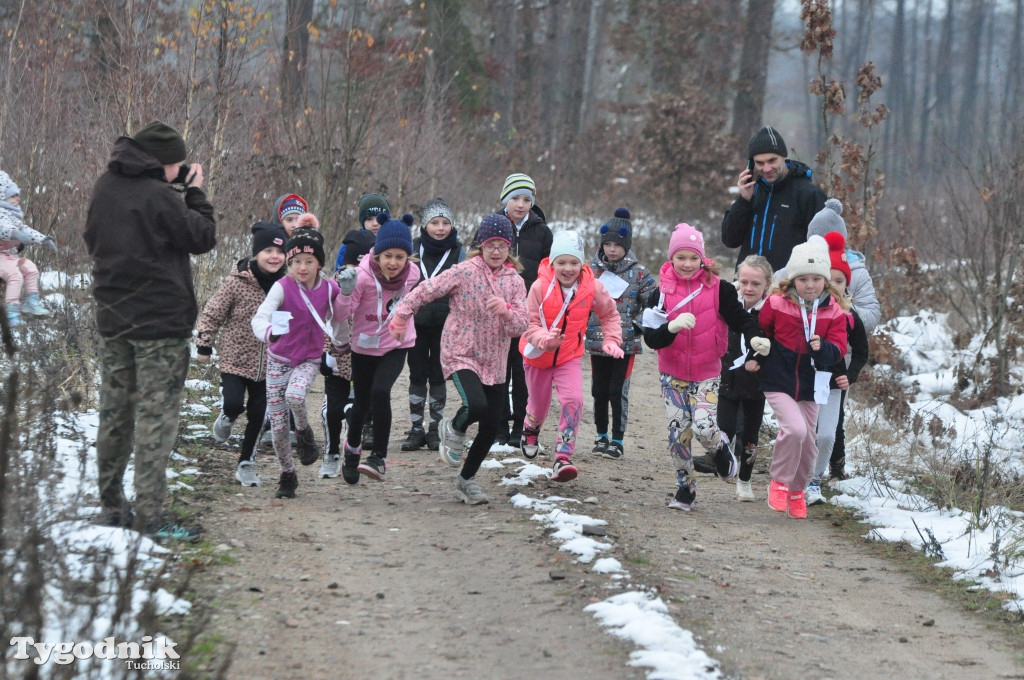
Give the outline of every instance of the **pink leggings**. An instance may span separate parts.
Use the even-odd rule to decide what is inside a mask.
[[[297,431],[309,426],[306,404],[306,395],[319,369],[319,362],[307,361],[293,367],[278,362],[268,357],[266,386],[267,404],[267,412],[270,419],[273,443],[282,472],[295,472],[289,435],[289,425],[288,410],[291,410]]]
[[[556,458],[569,459],[574,452],[577,433],[581,418],[583,401],[581,358],[576,358],[553,368],[537,368],[524,362],[525,380],[529,397],[526,409],[524,428],[540,430],[547,416],[552,397],[552,386],[555,390],[561,407],[559,423],[559,440],[555,452]]]
[[[9,304],[19,304],[23,288],[26,293],[37,293],[39,272],[36,266],[32,261],[4,251],[0,256],[0,278],[6,282],[6,289],[5,302]]]
[[[769,472],[772,480],[788,485],[790,489],[803,490],[811,476],[817,456],[816,427],[819,405],[813,401],[796,401],[787,394],[779,392],[765,392],[765,397],[775,414],[779,424],[779,433],[776,440]]]

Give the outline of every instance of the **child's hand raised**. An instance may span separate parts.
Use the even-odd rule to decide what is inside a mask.
[[[507,318],[509,310],[509,305],[503,298],[496,296],[491,296],[485,304],[485,308],[489,313],[502,319]]]
[[[809,341],[809,345],[812,351],[819,351],[821,348],[821,340],[819,335],[813,335]]]

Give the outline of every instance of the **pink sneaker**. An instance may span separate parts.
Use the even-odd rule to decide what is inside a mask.
[[[787,485],[771,480],[768,489],[768,505],[774,510],[778,512],[785,512],[787,509],[787,498],[789,494],[789,490]]]
[[[556,482],[567,482],[576,478],[578,474],[577,468],[571,464],[570,460],[564,459],[558,459],[553,466],[552,471],[550,476],[550,480]]]
[[[788,499],[787,508],[788,515],[792,518],[797,519],[805,519],[807,516],[807,507],[805,497],[803,492],[797,493],[788,493],[787,496]]]

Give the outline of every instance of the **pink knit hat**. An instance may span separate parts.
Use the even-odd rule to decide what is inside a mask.
[[[674,255],[681,250],[690,250],[698,254],[702,261],[706,260],[704,242],[704,238],[700,231],[685,223],[679,223],[675,228],[670,239],[668,258],[671,260]]]

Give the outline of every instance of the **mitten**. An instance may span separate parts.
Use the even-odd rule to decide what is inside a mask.
[[[58,252],[57,246],[55,242],[51,237],[47,237],[42,241],[41,245],[49,249],[55,256]]]
[[[336,274],[335,279],[339,286],[340,291],[342,295],[349,296],[352,294],[356,285],[358,274],[357,269],[353,268],[346,268],[341,270]]]
[[[684,312],[668,323],[668,330],[673,333],[676,333],[683,329],[692,329],[695,325],[696,320],[694,315],[692,313]]]
[[[771,343],[767,338],[759,337],[751,338],[750,345],[751,349],[753,349],[755,353],[762,356],[766,356],[769,354]]]
[[[492,296],[486,301],[485,308],[491,314],[503,318],[507,317],[508,313],[508,303],[503,298],[496,296]]]
[[[616,359],[624,357],[624,351],[617,343],[610,341],[606,341],[601,345],[602,352]]]
[[[552,329],[547,332],[547,334],[539,343],[540,348],[546,351],[553,351],[559,348],[561,341],[561,333],[556,329]]]
[[[391,336],[400,342],[403,342],[408,325],[409,318],[400,316],[396,313],[389,324],[389,332]]]

